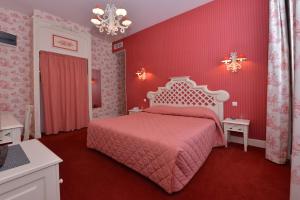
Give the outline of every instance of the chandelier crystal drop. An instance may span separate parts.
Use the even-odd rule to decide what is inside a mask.
[[[113,36],[118,34],[118,32],[125,33],[125,29],[127,29],[132,23],[133,22],[126,18],[127,14],[126,10],[121,8],[117,8],[114,4],[110,5],[109,3],[104,10],[100,8],[94,8],[92,11],[96,18],[92,18],[91,21],[99,30],[100,33],[105,32],[109,35]]]

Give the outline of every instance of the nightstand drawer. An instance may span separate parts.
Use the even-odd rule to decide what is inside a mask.
[[[140,113],[140,111],[129,111],[129,115]]]
[[[230,124],[225,124],[224,127],[225,130],[234,131],[240,132],[244,132],[245,126],[244,125]]]

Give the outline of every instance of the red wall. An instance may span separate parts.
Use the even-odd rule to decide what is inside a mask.
[[[188,75],[199,84],[207,84],[209,89],[213,90],[220,89],[225,89],[230,93],[231,97],[229,101],[225,104],[225,117],[239,117],[251,120],[250,133],[250,138],[265,139],[266,113],[267,71],[268,23],[268,0],[215,0],[215,1],[163,22],[130,36],[124,40],[126,52],[127,82],[127,96],[128,108],[143,104],[143,100],[146,96],[147,91],[154,90],[159,86],[163,86],[167,82],[169,77]],[[245,54],[248,60],[242,64],[242,70],[237,73],[232,73],[226,70],[224,65],[220,62],[225,55],[232,51],[236,51]],[[145,67],[150,74],[149,79],[144,81],[138,80],[135,74],[140,67]],[[231,107],[231,101],[238,101],[238,107]]]

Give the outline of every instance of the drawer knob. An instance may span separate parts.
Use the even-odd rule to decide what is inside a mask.
[[[60,185],[61,184],[63,183],[63,179],[61,177],[59,180]]]

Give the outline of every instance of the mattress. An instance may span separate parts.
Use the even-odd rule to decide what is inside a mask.
[[[224,145],[224,141],[222,132],[218,123],[214,119],[195,116],[185,116],[173,114],[152,113],[142,112],[136,114],[118,117],[117,118],[92,120],[88,126],[87,147],[97,150],[124,164],[148,178],[163,188],[166,192],[171,193],[179,191],[188,183],[203,164],[209,155],[214,146]]]

